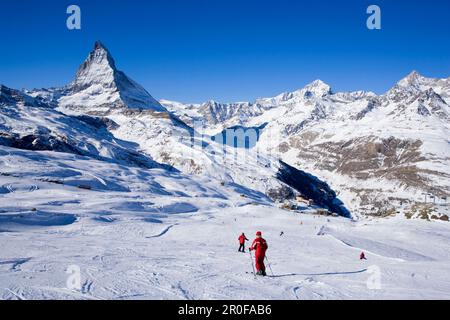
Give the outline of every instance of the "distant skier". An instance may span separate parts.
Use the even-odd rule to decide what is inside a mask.
[[[367,259],[364,252],[361,252],[360,256],[360,260],[367,260]]]
[[[239,235],[239,237],[238,240],[240,244],[239,250],[237,251],[242,252],[246,253],[245,252],[245,242],[248,241],[249,241],[249,238],[248,240],[243,232],[240,237]]]
[[[258,275],[266,276],[266,271],[264,263],[265,255],[266,251],[268,247],[266,240],[262,238],[262,232],[258,231],[256,234],[256,238],[253,242],[251,248],[250,246],[250,251],[255,250],[255,263],[257,272],[257,276]]]
[[[285,234],[283,233],[285,232],[281,231],[280,236],[281,237]]]

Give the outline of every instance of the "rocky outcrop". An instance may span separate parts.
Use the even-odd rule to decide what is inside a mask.
[[[320,180],[316,177],[301,170],[295,168],[281,161],[280,160],[281,167],[277,175],[278,178],[301,194],[301,196],[307,199],[313,200],[314,203],[322,207],[328,208],[332,212],[344,217],[350,218],[351,216],[350,212],[344,205],[342,201],[338,199],[335,192],[330,188],[328,184]]]

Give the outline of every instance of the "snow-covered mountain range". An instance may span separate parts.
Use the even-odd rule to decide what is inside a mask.
[[[72,117],[69,121],[99,122],[109,139],[117,144],[118,139],[133,144],[132,154],[140,153],[155,162],[170,166],[186,174],[207,176],[222,183],[235,183],[265,194],[279,201],[293,200],[297,194],[310,198],[300,183],[286,182],[286,170],[302,169],[310,173],[311,181],[326,181],[327,188],[315,188],[324,192],[313,201],[343,215],[339,208],[343,207],[335,192],[356,216],[366,214],[383,215],[399,211],[426,197],[442,203],[450,194],[450,146],[449,142],[450,96],[450,79],[430,79],[413,72],[382,96],[369,92],[333,92],[330,86],[318,80],[296,91],[284,93],[272,98],[263,98],[256,101],[224,104],[212,101],[201,104],[185,104],[166,100],[156,101],[148,92],[118,69],[112,56],[105,46],[98,41],[86,60],[80,67],[73,82],[65,87],[27,91],[14,94],[32,102],[24,103],[23,118],[38,107],[54,115]],[[248,148],[236,148],[229,141],[223,145],[216,140],[228,131],[242,135],[231,139],[248,139],[251,130],[256,131],[256,141]],[[82,147],[78,141],[67,143],[75,148],[95,151],[98,156],[111,151],[99,150],[108,148],[105,142],[89,143],[82,140]],[[27,121],[5,121],[9,126],[9,135],[21,133]],[[52,124],[28,125],[28,135],[48,129]],[[50,130],[43,140],[54,141],[56,130]],[[76,135],[68,131],[64,136],[63,140],[76,139]],[[100,132],[83,132],[91,141]],[[3,93],[3,100],[12,99]],[[2,93],[10,90],[3,86]]]
[[[97,42],[86,60],[80,67],[73,82],[65,87],[27,91],[23,93],[4,87],[2,96],[4,105],[2,116],[5,132],[4,145],[33,150],[72,151],[71,153],[97,157],[102,156],[113,162],[125,159],[131,164],[137,162],[128,155],[123,155],[115,149],[110,150],[110,144],[118,147],[129,146],[130,154],[141,157],[153,165],[166,166],[172,170],[178,170],[186,174],[206,177],[218,184],[232,186],[238,185],[266,195],[276,201],[292,200],[301,195],[308,199],[313,200],[315,204],[343,216],[350,216],[350,212],[326,183],[311,175],[295,168],[274,158],[251,150],[239,149],[217,143],[207,135],[188,125],[174,113],[168,110],[155,100],[140,86],[116,68],[114,60],[109,52],[101,43]],[[11,92],[16,92],[29,102],[13,101]],[[19,110],[20,114],[12,120],[7,110]],[[301,182],[288,178],[287,172],[298,177]],[[61,142],[66,148],[53,148]],[[35,115],[29,118],[28,113]]]
[[[414,71],[381,96],[370,92],[333,92],[330,86],[318,80],[295,92],[284,93],[272,98],[259,99],[253,103],[234,103],[222,104],[212,101],[202,104],[192,105],[162,100],[163,105],[188,123],[202,119],[207,122],[208,132],[213,135],[229,127],[260,128],[256,148],[281,159],[293,166],[309,171],[329,183],[352,210],[365,214],[383,215],[393,211],[401,210],[415,202],[424,201],[425,195],[434,202],[445,202],[450,195],[450,79],[433,79],[424,77]]]

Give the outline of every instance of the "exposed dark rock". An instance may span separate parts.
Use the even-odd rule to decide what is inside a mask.
[[[83,156],[87,154],[87,153],[73,146],[62,138],[60,138],[50,135],[34,135],[32,134],[24,136],[21,136],[10,134],[0,132],[0,145],[4,145],[9,147],[26,150],[37,151],[54,151],[59,152],[70,153]]]
[[[287,186],[283,186],[283,187],[276,189],[271,189],[267,192],[267,196],[273,200],[278,201],[289,200],[294,199],[295,195],[293,189]]]
[[[74,118],[86,123],[91,126],[97,129],[101,129],[114,130],[116,129],[120,126],[112,120],[108,118],[104,117],[93,117],[84,115],[80,115],[78,116],[74,116]]]
[[[373,99],[369,101],[366,107],[355,116],[352,118],[356,120],[360,120],[362,119],[368,114],[379,106],[379,101],[378,103],[377,99]]]
[[[420,104],[417,109],[417,113],[420,115],[425,116],[431,116],[431,113],[430,112],[424,105]]]
[[[328,209],[332,212],[344,217],[351,218],[351,213],[337,197],[335,192],[330,188],[328,184],[318,179],[317,177],[295,168],[281,161],[280,160],[281,167],[277,175],[277,178],[299,192],[304,198],[311,199],[318,205]]]

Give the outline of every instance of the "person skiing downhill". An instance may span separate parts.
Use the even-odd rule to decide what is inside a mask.
[[[266,240],[262,238],[262,232],[258,231],[256,234],[256,238],[253,242],[252,245],[249,250],[251,251],[255,250],[255,264],[257,272],[257,276],[258,275],[266,276],[266,269],[264,264],[265,254],[268,247]]]
[[[239,235],[239,237],[238,240],[240,244],[239,250],[237,251],[242,252],[246,253],[245,252],[245,242],[248,241],[249,241],[249,238],[248,240],[243,232],[240,237]]]

